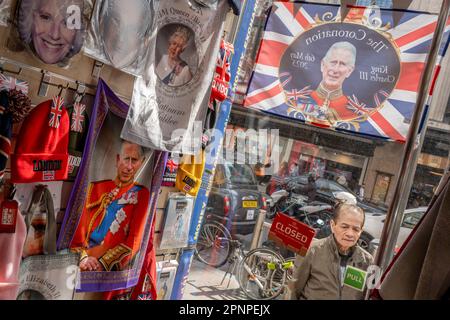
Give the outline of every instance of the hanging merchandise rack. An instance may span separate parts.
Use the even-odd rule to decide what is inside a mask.
[[[44,97],[48,95],[48,89],[51,87],[73,91],[81,95],[87,95],[94,96],[98,85],[87,84],[69,77],[50,71],[12,60],[4,57],[0,57],[0,71],[3,73],[7,73],[13,75],[21,75],[25,69],[42,75],[41,78],[38,92],[38,96]],[[126,102],[129,102],[131,98],[118,94],[116,95]],[[13,66],[17,68],[17,70],[7,69],[4,64]],[[53,82],[52,79],[56,79],[60,82]]]

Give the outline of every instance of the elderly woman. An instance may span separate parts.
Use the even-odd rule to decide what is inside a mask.
[[[83,0],[23,0],[20,7],[18,28],[21,40],[30,47],[35,54],[44,62],[48,64],[54,64],[64,62],[64,60],[73,56],[79,52],[83,44],[84,39],[84,35]]]
[[[178,26],[169,39],[168,53],[163,55],[156,69],[156,73],[162,82],[170,86],[180,86],[186,84],[193,78],[188,64],[182,60],[180,56],[187,46],[189,42],[191,31],[186,27],[182,26]]]

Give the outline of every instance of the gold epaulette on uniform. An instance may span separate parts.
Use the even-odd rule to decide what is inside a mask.
[[[115,247],[116,248],[110,249],[99,259],[99,261],[103,266],[106,271],[112,271],[115,265],[120,263],[122,259],[132,254],[132,249],[123,244],[120,244]]]

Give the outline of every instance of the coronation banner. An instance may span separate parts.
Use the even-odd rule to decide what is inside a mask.
[[[378,9],[351,6],[345,20],[341,22],[339,6],[294,2],[274,2],[268,20],[245,102],[245,106],[319,126],[402,142],[405,142],[413,112],[417,102],[418,92],[437,22],[437,15],[419,12]]]

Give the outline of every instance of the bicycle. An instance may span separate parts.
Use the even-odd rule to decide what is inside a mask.
[[[292,279],[293,262],[294,258],[285,260],[280,254],[273,250],[268,248],[257,248],[245,253],[241,242],[232,238],[230,233],[222,224],[215,222],[209,222],[204,224],[201,230],[197,244],[196,255],[201,262],[214,267],[221,267],[227,262],[230,264],[220,284],[222,285],[227,275],[230,275],[228,286],[230,285],[231,277],[236,271],[236,277],[240,287],[247,296],[252,299],[264,300],[273,299],[279,296],[283,291],[287,280]]]
[[[292,278],[293,274],[294,258],[284,260],[282,256],[272,249],[264,248],[257,248],[250,251],[243,257],[238,266],[237,276],[240,287],[249,298],[257,300],[269,300],[277,298],[284,290],[287,284]]]
[[[224,265],[227,261],[232,251],[231,250],[230,243],[232,238],[230,233],[226,227],[219,223],[215,222],[208,222],[203,224],[199,235],[195,252],[196,257],[202,262],[210,266],[218,268]]]

